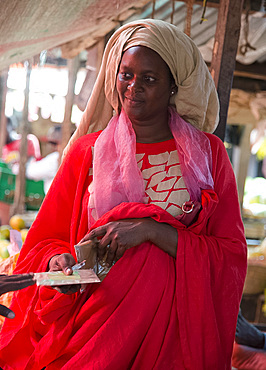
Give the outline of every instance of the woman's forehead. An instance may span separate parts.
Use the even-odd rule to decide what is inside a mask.
[[[162,59],[159,54],[150,48],[146,46],[140,45],[133,45],[135,46],[130,46],[130,47],[123,51],[122,58],[122,60],[125,55],[139,55],[144,56],[148,58],[152,58],[153,57]]]
[[[125,66],[138,66],[142,67],[146,69],[154,69],[161,68],[169,70],[169,68],[165,61],[164,61],[158,53],[151,49],[145,46],[138,45],[136,46],[132,46],[126,50],[124,52],[122,56],[120,65]]]

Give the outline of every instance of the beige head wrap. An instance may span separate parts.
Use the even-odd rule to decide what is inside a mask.
[[[67,145],[64,153],[65,155],[71,145],[77,138],[90,132],[95,132],[105,128],[113,115],[113,109],[118,113],[119,105],[119,100],[116,88],[116,76],[123,51],[133,46],[140,45],[148,47],[158,53],[167,64],[170,69],[178,87],[178,93],[172,99],[170,103],[174,106],[181,117],[185,120],[201,130],[207,132],[213,132],[218,124],[219,106],[217,94],[213,80],[203,59],[197,47],[194,42],[175,26],[166,22],[159,20],[148,19],[146,20],[140,20],[129,23],[119,28],[112,36],[109,40],[106,46],[100,70],[94,88],[79,126]]]

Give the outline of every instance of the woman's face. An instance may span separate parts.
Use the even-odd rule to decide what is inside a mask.
[[[116,83],[119,98],[122,106],[132,123],[142,121],[158,120],[161,116],[166,114],[169,103],[171,92],[175,86],[168,66],[156,52],[144,46],[134,46],[125,51],[122,57],[118,72]]]

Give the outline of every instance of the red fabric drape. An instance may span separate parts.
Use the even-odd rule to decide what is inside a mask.
[[[137,203],[123,203],[104,215],[95,226],[117,219],[138,217],[152,217],[159,222],[165,222],[178,229],[178,247],[176,260],[151,243],[146,243],[130,249],[114,266],[101,284],[90,286],[84,294],[63,295],[50,288],[33,286],[16,293],[11,307],[16,313],[15,320],[7,320],[1,332],[0,365],[3,369],[40,369],[45,366],[49,369],[166,369],[230,369],[236,322],[246,270],[246,244],[239,208],[235,181],[231,165],[222,142],[212,135],[208,135],[212,146],[214,190],[202,191],[202,209],[196,223],[187,228],[168,213],[156,206]],[[87,213],[81,210],[87,202],[85,194],[89,183],[88,171],[91,164],[91,148],[98,134],[93,134],[82,137],[75,143],[61,167],[22,248],[15,273],[46,271],[48,260],[55,254],[67,252],[74,253],[74,246],[87,232]]]

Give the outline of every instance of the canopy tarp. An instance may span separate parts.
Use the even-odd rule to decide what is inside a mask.
[[[67,0],[1,0],[0,23],[0,70],[6,68],[11,64],[19,62],[39,54],[41,51],[53,48],[79,38],[86,39],[86,47],[93,45],[100,38],[104,36],[124,20],[144,6],[149,0]]]

